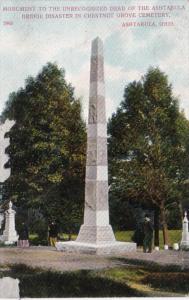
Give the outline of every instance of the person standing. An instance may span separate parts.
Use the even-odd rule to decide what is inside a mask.
[[[144,253],[151,253],[152,251],[153,234],[153,225],[151,221],[151,220],[148,215],[146,215],[144,221],[143,227],[144,231],[143,250]]]
[[[49,240],[50,246],[51,246],[55,247],[56,241],[57,243],[58,229],[57,224],[53,221],[52,221],[49,226]]]
[[[25,222],[22,222],[18,233],[19,233],[19,237],[17,245],[18,247],[25,248],[29,247],[29,237],[28,228]]]

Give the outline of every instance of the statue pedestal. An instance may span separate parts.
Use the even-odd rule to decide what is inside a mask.
[[[6,245],[10,245],[13,244],[18,241],[18,237],[17,233],[15,229],[15,216],[16,212],[12,209],[12,202],[10,201],[9,205],[9,209],[6,211],[5,216],[5,229],[3,233],[2,240]]]

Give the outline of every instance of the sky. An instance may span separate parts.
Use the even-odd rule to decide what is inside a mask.
[[[81,98],[84,119],[87,119],[88,109],[89,81],[90,59],[91,41],[98,36],[103,40],[104,47],[106,97],[107,118],[116,110],[123,98],[124,87],[131,81],[138,80],[146,73],[150,66],[159,68],[168,75],[169,81],[173,86],[174,95],[179,99],[180,108],[184,110],[189,119],[189,91],[188,87],[189,79],[189,0],[183,0],[110,0],[87,0],[83,1],[77,0],[68,1],[64,0],[32,0],[1,0],[0,51],[0,114],[10,93],[17,90],[25,85],[25,79],[29,76],[36,76],[47,62],[56,62],[58,66],[64,68],[66,73],[66,79],[75,89],[75,95]],[[135,6],[140,5],[185,5],[185,9],[171,11],[175,26],[161,27],[122,27],[122,23],[128,21],[127,19],[84,19],[78,20],[74,19],[22,20],[20,12],[3,12],[3,7],[40,6],[89,6]],[[3,25],[8,20],[13,21],[13,25]]]

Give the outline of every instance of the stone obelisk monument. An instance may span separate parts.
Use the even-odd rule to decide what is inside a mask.
[[[114,242],[115,238],[111,227],[109,224],[108,190],[108,175],[107,152],[107,129],[105,109],[105,95],[104,72],[104,67],[103,46],[102,41],[97,37],[92,43],[91,60],[90,81],[89,104],[88,126],[87,139],[87,155],[86,168],[85,191],[85,200],[84,223],[81,227],[77,241],[83,242],[87,241],[91,243],[106,242]]]
[[[77,238],[75,242],[56,243],[57,250],[102,254],[123,253],[127,251],[131,251],[136,250],[136,243],[125,243],[116,241],[112,228],[109,222],[108,186],[108,171],[107,148],[107,128],[105,102],[104,62],[103,48],[103,44],[100,38],[97,38],[92,41],[90,79],[89,104],[88,126],[87,133],[87,156],[86,167],[85,190],[85,200],[84,223],[81,227]]]

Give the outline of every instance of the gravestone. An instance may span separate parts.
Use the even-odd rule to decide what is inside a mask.
[[[189,249],[189,236],[188,221],[187,214],[186,211],[184,217],[183,222],[182,237],[180,245],[181,249]]]
[[[105,102],[104,62],[103,47],[102,41],[98,37],[92,41],[91,59],[90,80],[89,105],[88,125],[87,134],[87,157],[86,166],[85,189],[85,198],[84,223],[81,227],[77,238],[75,242],[60,242],[56,243],[56,248],[59,250],[71,252],[81,252],[99,254],[109,254],[124,253],[128,251],[136,251],[136,243],[116,242],[114,234],[111,226],[109,222],[108,183],[108,170],[107,147],[107,128]]]
[[[9,277],[2,277],[4,278],[0,278],[0,298],[6,299],[8,298],[20,299],[19,282],[19,281],[20,280]]]

